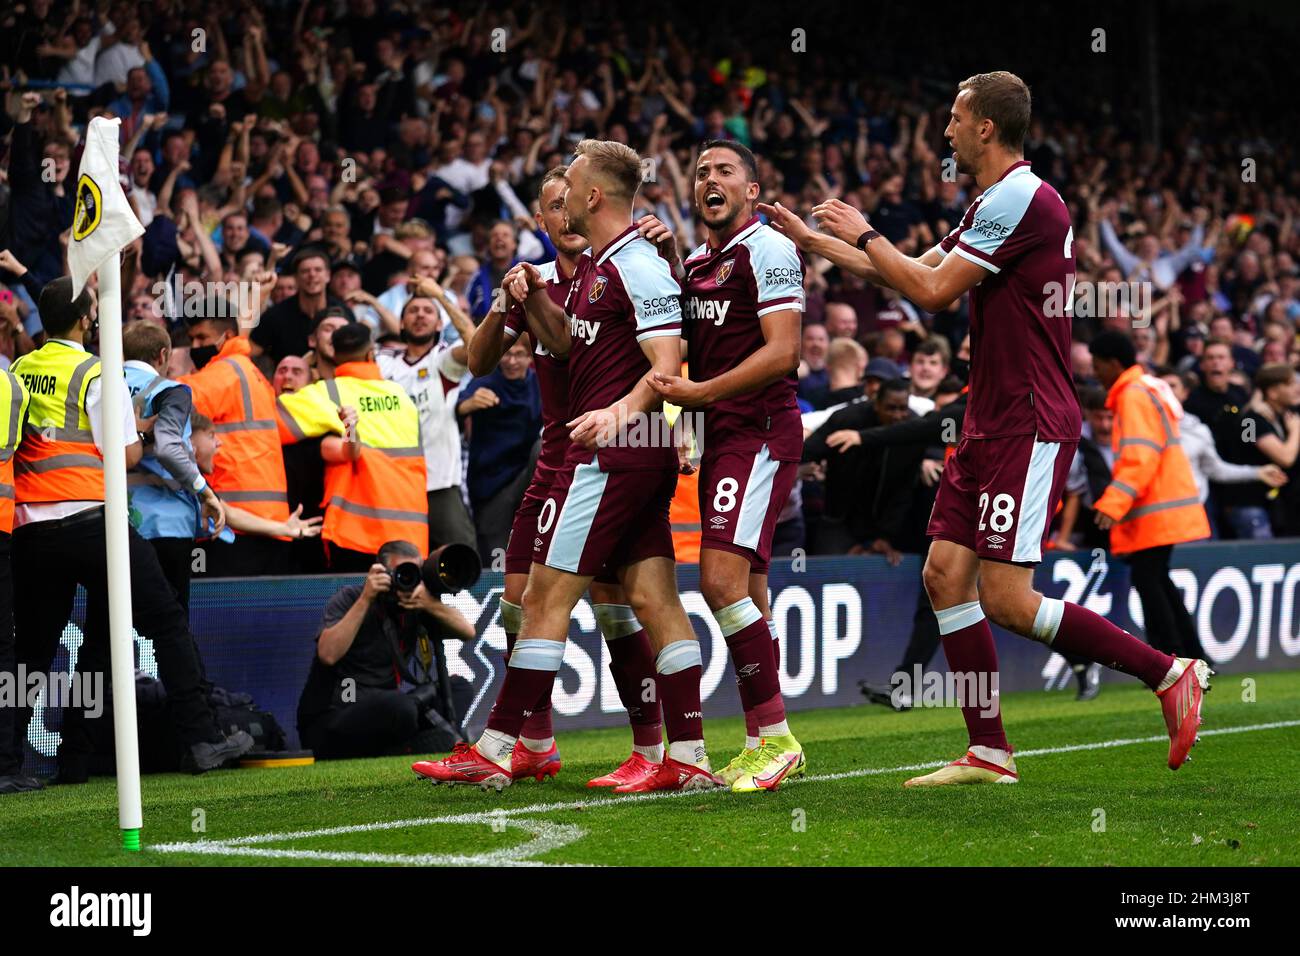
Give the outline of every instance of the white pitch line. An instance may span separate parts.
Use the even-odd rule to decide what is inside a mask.
[[[534,821],[505,821],[513,817],[573,810],[587,810],[665,799],[714,795],[730,791],[720,788],[713,790],[656,792],[601,799],[555,802],[419,818],[288,832],[258,834],[218,841],[206,840],[160,844],[149,848],[161,852],[319,860],[326,862],[365,862],[427,866],[478,865],[538,866],[547,865],[527,858],[578,840],[584,834],[579,828]],[[259,848],[258,844],[436,825],[462,824],[471,825],[491,824],[495,820],[533,832],[537,839],[518,846],[481,854],[393,854]],[[1136,738],[1122,738],[1090,743],[1016,751],[1019,758],[1070,753],[1168,741],[1167,734]],[[791,782],[793,786],[923,770],[943,766],[947,761],[934,761],[886,768],[866,768],[838,773],[815,775]],[[1199,736],[1213,736],[1300,727],[1300,719],[1200,730]]]
[[[252,847],[247,840],[204,840],[187,843],[161,844],[152,848],[161,852],[182,852],[208,855],[307,860],[326,862],[358,862],[394,865],[429,866],[545,866],[550,864],[532,860],[533,856],[552,851],[581,839],[586,832],[573,824],[556,824],[540,820],[506,819],[487,815],[490,819],[481,821],[465,821],[453,816],[441,819],[429,818],[416,821],[400,821],[383,825],[364,825],[305,832],[294,835],[261,835],[256,842],[267,842],[266,838],[286,839],[391,829],[405,822],[414,825],[469,822],[500,824],[501,828],[514,827],[533,834],[534,840],[506,848],[474,854],[402,854],[354,851],[326,851],[307,849]]]

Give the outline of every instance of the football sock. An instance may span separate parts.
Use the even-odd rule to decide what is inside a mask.
[[[489,716],[487,728],[477,748],[482,755],[506,768],[510,766],[510,754],[526,720],[541,702],[548,701],[564,654],[565,642],[540,639],[520,639],[515,642],[504,682]]]
[[[1055,599],[1043,598],[1034,621],[1034,637],[1045,642],[1058,653],[1082,657],[1139,678],[1154,690],[1159,688],[1175,661],[1173,657],[1154,648],[1084,607]]]
[[[673,760],[705,769],[709,769],[709,764],[703,739],[696,740],[684,740],[671,742],[668,749],[668,756]]]
[[[978,745],[972,745],[969,749],[974,756],[994,764],[1003,765],[1010,755],[1009,751],[1004,749]]]
[[[533,741],[549,741],[543,748],[524,744],[530,749],[542,752],[549,750],[553,740],[552,715],[551,701],[549,696],[540,703],[526,720],[521,730],[522,737]],[[501,623],[506,635],[507,646],[504,658],[508,665],[522,619],[522,607],[503,599],[499,602]]]
[[[507,733],[490,729],[486,729],[474,747],[482,756],[508,770],[511,766],[511,757],[514,747],[516,738]]]
[[[553,737],[539,738],[532,738],[523,733],[519,738],[519,742],[523,744],[525,748],[536,753],[546,753],[551,749],[555,742]]]
[[[702,659],[698,641],[689,639],[674,642],[664,647],[656,657],[657,687],[669,743],[669,753],[676,759],[686,760],[676,755],[693,749],[698,742],[699,755],[703,758],[703,727],[700,696],[700,679],[702,672]],[[698,763],[694,756],[687,762]]]
[[[654,655],[646,634],[630,607],[625,605],[595,604],[593,610],[599,628],[609,648],[610,658],[609,668],[621,702],[627,711],[633,735],[634,748],[645,748],[661,755],[652,759],[646,752],[647,759],[662,760],[662,713],[658,695],[652,692],[655,673]]]
[[[747,717],[747,736],[762,736],[762,728],[785,722],[785,712],[780,687],[771,629],[750,597],[745,598],[713,613],[730,650],[742,705]]]
[[[646,745],[634,744],[633,751],[652,763],[661,763],[664,757],[664,746],[661,742],[652,746]]]
[[[998,668],[995,644],[990,626],[978,602],[969,602],[936,611],[943,648],[951,672],[962,677],[973,674],[976,688],[989,694],[990,700],[984,705],[977,701],[961,701],[961,709],[968,731],[971,746],[982,746],[1011,752],[1000,717],[999,698],[991,695]],[[958,680],[958,687],[969,687],[969,679]]]
[[[762,735],[757,716],[748,710],[745,714],[746,732],[745,749],[755,749],[760,746]],[[767,618],[766,622],[771,634],[772,642],[772,658],[779,678],[780,656],[780,643],[775,620]],[[773,737],[778,735],[772,732]]]

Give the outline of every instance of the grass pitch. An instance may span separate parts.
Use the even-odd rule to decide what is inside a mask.
[[[1204,734],[1191,762],[1175,773],[1166,768],[1167,741],[1159,708],[1149,692],[1137,687],[1107,687],[1094,703],[1076,704],[1069,693],[1007,694],[1003,709],[1022,778],[1019,785],[904,791],[902,780],[963,752],[964,728],[956,709],[935,709],[902,714],[867,706],[792,714],[791,725],[809,753],[809,777],[769,794],[702,793],[621,797],[585,788],[586,779],[614,767],[631,747],[626,729],[574,732],[560,737],[565,769],[552,782],[520,782],[499,795],[472,788],[434,787],[412,775],[404,758],[321,763],[310,767],[147,777],[143,782],[146,851],[130,855],[119,850],[113,780],[0,799],[0,864],[57,866],[368,865],[1087,865],[1270,866],[1300,864],[1300,819],[1295,812],[1295,756],[1300,750],[1300,671],[1256,675],[1251,702],[1241,674],[1219,676],[1206,702]],[[706,721],[709,749],[717,766],[733,756],[744,734],[740,719]]]

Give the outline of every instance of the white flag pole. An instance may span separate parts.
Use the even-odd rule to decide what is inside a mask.
[[[93,118],[89,125],[77,183],[75,212],[68,258],[75,298],[92,271],[97,272],[105,506],[106,557],[119,822],[124,850],[139,851],[142,819],[137,730],[125,448],[128,437],[123,428],[124,404],[121,287],[121,249],[145,231],[129,205],[119,179],[120,119]]]
[[[128,504],[125,453],[126,437],[123,433],[123,390],[116,384],[123,381],[122,322],[120,279],[120,251],[112,253],[99,269],[99,342],[101,365],[107,556],[111,661],[119,823],[125,851],[139,851],[142,822],[135,689],[135,670],[128,529]]]

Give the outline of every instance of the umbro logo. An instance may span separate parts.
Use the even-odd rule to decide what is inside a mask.
[[[543,541],[540,537],[536,537],[534,541],[534,549],[539,549],[543,546]]]
[[[994,534],[985,539],[992,544],[1003,544],[1006,540],[1002,535]]]
[[[719,515],[715,515],[710,520],[710,524],[715,528],[721,528],[726,524],[728,520],[726,517]]]
[[[756,662],[752,662],[744,665],[738,669],[738,676],[743,678],[752,676],[758,672],[761,665]]]

